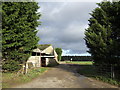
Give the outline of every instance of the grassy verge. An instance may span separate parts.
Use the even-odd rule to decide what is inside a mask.
[[[81,65],[80,68],[78,68],[77,72],[82,75],[92,78],[103,81],[109,83],[113,85],[120,86],[120,82],[116,80],[114,80],[106,76],[105,76],[98,74],[94,66],[92,65]]]
[[[9,88],[16,85],[22,84],[28,82],[29,82],[35,78],[36,78],[42,73],[49,69],[50,68],[44,67],[40,67],[42,68],[38,68],[30,69],[29,72],[25,75],[21,74],[17,75],[16,73],[2,73],[2,88]]]
[[[74,64],[87,65],[92,65],[94,63],[91,61],[65,61],[65,63]]]
[[[79,66],[79,68],[77,70],[78,73],[85,76],[99,80],[109,83],[113,85],[120,86],[120,81],[109,78],[108,75],[104,76],[106,75],[101,75],[97,72],[95,67],[93,66],[93,62],[91,61],[64,61],[64,63],[73,64],[78,64]]]

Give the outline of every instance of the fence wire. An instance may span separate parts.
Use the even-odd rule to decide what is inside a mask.
[[[95,65],[95,67],[97,71],[98,74],[112,79],[119,80],[120,82],[120,65],[110,64],[99,64]]]

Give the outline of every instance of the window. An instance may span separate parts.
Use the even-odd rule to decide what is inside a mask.
[[[40,56],[40,53],[37,53],[37,56]]]
[[[36,52],[32,52],[32,56],[36,56]]]

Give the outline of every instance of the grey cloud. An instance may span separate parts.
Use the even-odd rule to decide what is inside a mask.
[[[76,53],[86,53],[87,48],[86,47],[84,39],[83,41],[85,28],[87,28],[88,20],[90,17],[89,13],[96,7],[96,4],[92,2],[86,3],[78,2],[80,3],[63,3],[59,2],[55,3],[51,2],[47,3],[42,3],[40,2],[39,4],[41,8],[39,11],[41,12],[42,16],[40,20],[42,23],[42,25],[37,28],[40,29],[37,35],[38,36],[42,39],[38,42],[41,44],[51,44],[56,47],[60,47],[64,49],[65,50],[69,50],[71,54]]]
[[[43,16],[42,14],[43,21],[45,21],[49,22],[50,25],[54,25],[52,23],[56,22],[57,21],[56,25],[60,23],[65,23],[68,24],[72,22],[70,21],[74,21],[79,20],[79,22],[84,23],[85,23],[88,21],[83,19],[88,19],[89,17],[88,18],[88,13],[92,11],[91,10],[90,8],[93,8],[95,5],[95,3],[77,3],[73,2],[75,3],[49,3],[49,4],[47,3],[44,7],[45,2],[42,6],[42,2],[40,5],[41,5],[41,9],[42,8],[47,8],[47,10],[45,9],[43,13],[42,12]],[[53,7],[52,9],[50,8]],[[60,24],[62,25],[64,24]]]

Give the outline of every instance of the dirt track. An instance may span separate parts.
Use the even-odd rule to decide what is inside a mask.
[[[105,83],[92,79],[86,77],[78,74],[77,72],[76,74],[76,67],[74,66],[72,66],[68,64],[60,64],[59,66],[55,67],[54,67],[43,74],[39,77],[32,81],[26,84],[17,86],[13,88],[114,88],[116,87],[109,84]]]

